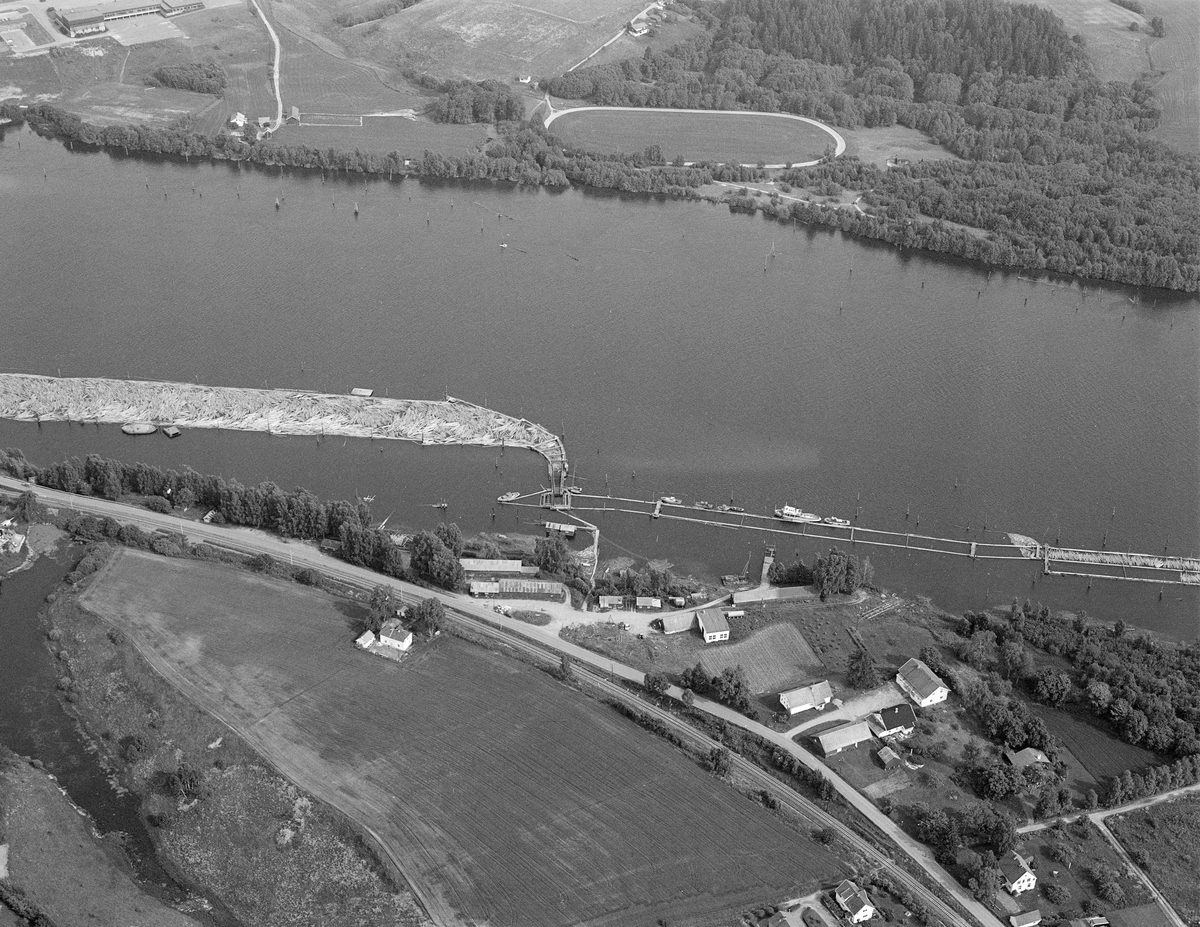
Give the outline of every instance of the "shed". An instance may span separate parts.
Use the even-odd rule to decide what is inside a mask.
[[[636,609],[662,609],[662,603],[661,598],[645,596],[637,596],[635,602]]]
[[[687,631],[694,627],[696,620],[696,615],[692,612],[678,612],[676,613],[667,613],[662,618],[663,628],[664,634],[673,634]]]
[[[294,105],[290,107],[289,114],[287,118],[287,123],[291,125],[299,125],[301,120],[301,114],[299,108]]]
[[[823,708],[832,698],[831,686],[827,680],[812,685],[791,690],[781,693],[779,697],[781,706],[791,715],[814,708]]]
[[[885,769],[891,769],[903,763],[900,756],[889,746],[885,746],[876,754]]]
[[[1023,912],[1009,917],[1009,921],[1012,927],[1036,927],[1041,923],[1042,917],[1040,910],[1035,909],[1027,912]]]
[[[465,573],[500,574],[504,573],[515,574],[522,573],[523,562],[518,559],[493,559],[465,558],[460,561]]]
[[[1050,763],[1048,756],[1042,751],[1031,747],[1027,747],[1019,751],[1005,750],[1004,755],[1005,759],[1013,766],[1019,769],[1023,769],[1030,766]]]
[[[949,693],[949,688],[923,661],[911,657],[901,668],[896,677],[896,681],[903,691],[920,707],[925,707],[945,701]]]
[[[550,599],[561,601],[565,598],[565,588],[562,584],[557,582],[516,579],[499,579],[499,595],[516,598]]]
[[[598,607],[601,609],[609,609],[620,608],[623,606],[624,600],[622,596],[610,595],[602,595],[598,597]]]
[[[367,649],[376,643],[376,638],[374,632],[367,630],[355,640],[355,645],[363,649]]]
[[[703,609],[696,614],[702,636],[706,644],[729,640],[730,632],[729,625],[723,614],[716,608]]]
[[[817,741],[824,755],[830,756],[874,738],[872,731],[866,721],[859,721],[845,724],[830,731],[817,735]]]

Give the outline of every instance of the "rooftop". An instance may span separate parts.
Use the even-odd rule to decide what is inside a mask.
[[[698,619],[705,634],[714,633],[729,632],[729,625],[724,615],[716,608],[702,609],[698,614]]]
[[[915,727],[917,718],[911,705],[905,703],[884,709],[878,713],[883,725],[884,730],[893,730],[899,728]]]
[[[790,707],[822,704],[832,698],[832,690],[829,682],[825,680],[808,686],[798,688],[781,693],[780,698]]]
[[[898,674],[922,699],[928,698],[939,688],[946,688],[945,683],[921,660],[911,657],[901,668]]]
[[[673,612],[665,614],[662,618],[664,633],[674,633],[688,630],[693,627],[696,617],[694,612]]]
[[[852,746],[873,738],[873,734],[865,721],[848,723],[832,730],[819,734],[817,738],[822,750],[826,753]]]
[[[1015,767],[1020,769],[1039,764],[1049,764],[1050,760],[1044,752],[1031,747],[1027,747],[1019,751],[1005,750],[1003,756]]]

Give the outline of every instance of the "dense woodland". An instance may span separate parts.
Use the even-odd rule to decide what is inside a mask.
[[[202,93],[220,95],[226,86],[227,76],[223,68],[218,64],[210,62],[195,62],[176,65],[167,65],[159,67],[152,72],[151,79],[156,85]]]
[[[1147,84],[1104,83],[1095,78],[1077,37],[1069,37],[1054,14],[1037,7],[986,0],[731,0],[713,11],[697,8],[707,32],[664,51],[648,49],[642,59],[583,69],[543,81],[553,95],[611,105],[735,108],[797,113],[849,128],[900,124],[923,132],[965,160],[921,162],[886,171],[848,159],[785,176],[786,182],[810,187],[832,182],[864,191],[879,215],[864,228],[812,206],[784,216],[831,225],[908,246],[940,250],[997,264],[1049,269],[1124,282],[1195,291],[1200,288],[1200,159],[1175,152],[1145,134],[1160,118]],[[986,230],[991,240],[909,222],[918,215]]]
[[[460,124],[481,123],[495,123],[521,120],[524,115],[524,103],[511,88],[501,82],[490,80],[481,82],[461,81],[447,82],[436,87],[440,95],[432,105],[426,109],[426,114],[436,122]]]

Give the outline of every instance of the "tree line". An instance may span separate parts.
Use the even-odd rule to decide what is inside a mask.
[[[1101,279],[1196,292],[1200,284],[1200,158],[1174,151],[1146,134],[1160,119],[1148,80],[1128,84],[1098,81],[1082,51],[1082,37],[1068,37],[1059,19],[1036,6],[959,0],[732,0],[713,13],[696,13],[709,24],[705,33],[666,50],[649,49],[641,59],[585,68],[543,81],[553,95],[608,105],[733,109],[796,113],[846,127],[904,125],[928,135],[963,160],[922,161],[886,171],[848,159],[783,175],[786,183],[818,188],[848,171],[877,216],[872,224],[849,220],[846,230],[905,246],[946,252],[991,264],[1046,269]],[[838,225],[838,219],[808,205],[782,218]],[[986,235],[929,224],[929,219],[981,229]]]

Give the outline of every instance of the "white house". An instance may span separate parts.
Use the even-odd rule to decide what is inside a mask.
[[[906,703],[883,709],[883,710],[872,715],[870,719],[875,734],[882,739],[887,738],[905,739],[914,733],[916,724],[916,717],[912,707]]]
[[[1032,890],[1036,887],[1037,881],[1036,874],[1031,870],[1028,860],[1015,851],[1000,860],[999,867],[1003,876],[1005,889],[1013,896]]]
[[[231,124],[239,128],[243,128],[247,124],[247,119],[246,115],[240,112],[236,112],[230,120]]]
[[[411,648],[413,641],[413,636],[411,631],[404,629],[397,619],[390,619],[383,624],[379,637],[380,646],[392,648],[404,653]]]
[[[812,685],[783,692],[779,696],[781,706],[792,716],[800,712],[812,709],[821,709],[832,700],[832,693],[830,683],[826,680]]]
[[[722,613],[717,608],[702,609],[697,614],[700,630],[705,643],[711,643],[729,640],[730,634],[729,624]]]
[[[362,649],[368,650],[377,643],[375,633],[370,630],[366,630],[360,637],[356,639],[355,644]]]
[[[853,882],[845,879],[835,890],[835,898],[839,906],[846,912],[851,923],[860,923],[870,919],[875,913],[875,908],[870,902],[869,897]]]
[[[1041,923],[1042,917],[1040,911],[1036,909],[1031,911],[1025,912],[1010,916],[1009,920],[1011,927],[1036,927]]]
[[[897,684],[919,707],[927,707],[947,700],[950,690],[942,680],[921,660],[911,657],[901,668],[896,677]]]

